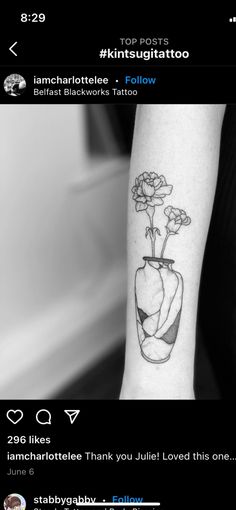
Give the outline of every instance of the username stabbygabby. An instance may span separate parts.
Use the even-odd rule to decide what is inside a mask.
[[[50,77],[42,77],[34,76],[34,84],[53,84],[51,85],[58,84],[84,84],[95,85],[108,84],[108,78],[104,77],[93,76],[87,77],[89,76],[82,76],[78,77],[78,76],[63,77],[56,75],[58,76]]]

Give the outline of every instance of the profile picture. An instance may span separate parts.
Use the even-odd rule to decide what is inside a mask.
[[[7,94],[13,96],[19,96],[25,91],[26,87],[26,82],[24,78],[21,75],[17,74],[10,74],[4,81],[4,89]]]
[[[4,503],[4,510],[25,510],[26,506],[26,502],[24,498],[24,497],[19,494],[15,493],[12,493],[5,498]]]

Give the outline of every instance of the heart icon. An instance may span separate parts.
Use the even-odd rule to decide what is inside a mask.
[[[17,424],[23,417],[23,413],[22,410],[18,409],[15,410],[11,409],[7,411],[6,415],[9,421],[10,420],[13,424]]]

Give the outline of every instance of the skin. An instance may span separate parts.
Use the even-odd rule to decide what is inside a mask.
[[[179,105],[139,105],[137,112],[131,161],[128,206],[128,291],[126,357],[122,388],[120,399],[194,399],[193,376],[197,309],[200,278],[204,251],[214,199],[218,168],[221,128],[226,105],[213,104],[195,105]],[[191,225],[181,227],[178,235],[169,236],[165,256],[175,260],[173,268],[183,276],[184,288],[182,312],[177,339],[169,360],[162,364],[153,364],[148,362],[141,356],[137,334],[135,314],[134,282],[136,269],[143,266],[143,256],[150,255],[150,240],[145,238],[145,228],[148,224],[146,212],[135,212],[135,205],[131,192],[136,177],[145,171],[154,172],[164,175],[168,184],[173,184],[172,194],[164,198],[164,205],[156,208],[155,221],[164,233],[163,212],[164,208],[170,205],[184,209],[191,218]],[[164,238],[157,237],[157,249]]]

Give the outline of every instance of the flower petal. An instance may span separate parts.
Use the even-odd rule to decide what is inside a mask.
[[[146,203],[147,200],[146,197],[142,196],[137,196],[136,201],[139,202]]]
[[[152,197],[154,195],[155,191],[154,187],[148,184],[144,181],[142,187],[144,195],[148,197]]]
[[[185,221],[182,223],[182,224],[186,226],[190,224],[191,222],[191,218],[190,217],[186,217]]]
[[[171,194],[173,187],[172,185],[165,185],[167,186],[162,186],[158,188],[156,186],[155,189],[155,194],[159,196],[161,195],[163,196]]]
[[[164,203],[162,199],[159,197],[153,197],[149,200],[147,200],[147,203],[152,206],[158,205],[162,205]]]
[[[179,230],[181,226],[181,224],[175,224],[177,223],[173,220],[172,220],[168,222],[167,226],[168,230],[172,233],[177,233],[178,229]]]
[[[150,172],[150,176],[152,180],[153,178],[153,180],[159,177],[158,176],[155,172]]]
[[[165,177],[163,175],[159,176],[159,177],[162,183],[162,185],[166,185],[167,184],[166,181]]]
[[[171,206],[167,206],[164,211],[165,215],[168,216],[171,214],[172,208]]]
[[[145,202],[145,204],[141,202],[136,202],[136,210],[137,212],[142,211],[147,209],[147,205]]]
[[[155,187],[155,189],[159,189],[159,187],[161,187],[162,182],[158,176],[153,180],[153,184]]]
[[[181,214],[181,210],[178,208],[174,208],[173,206],[172,211],[175,215],[175,216],[179,216]]]

